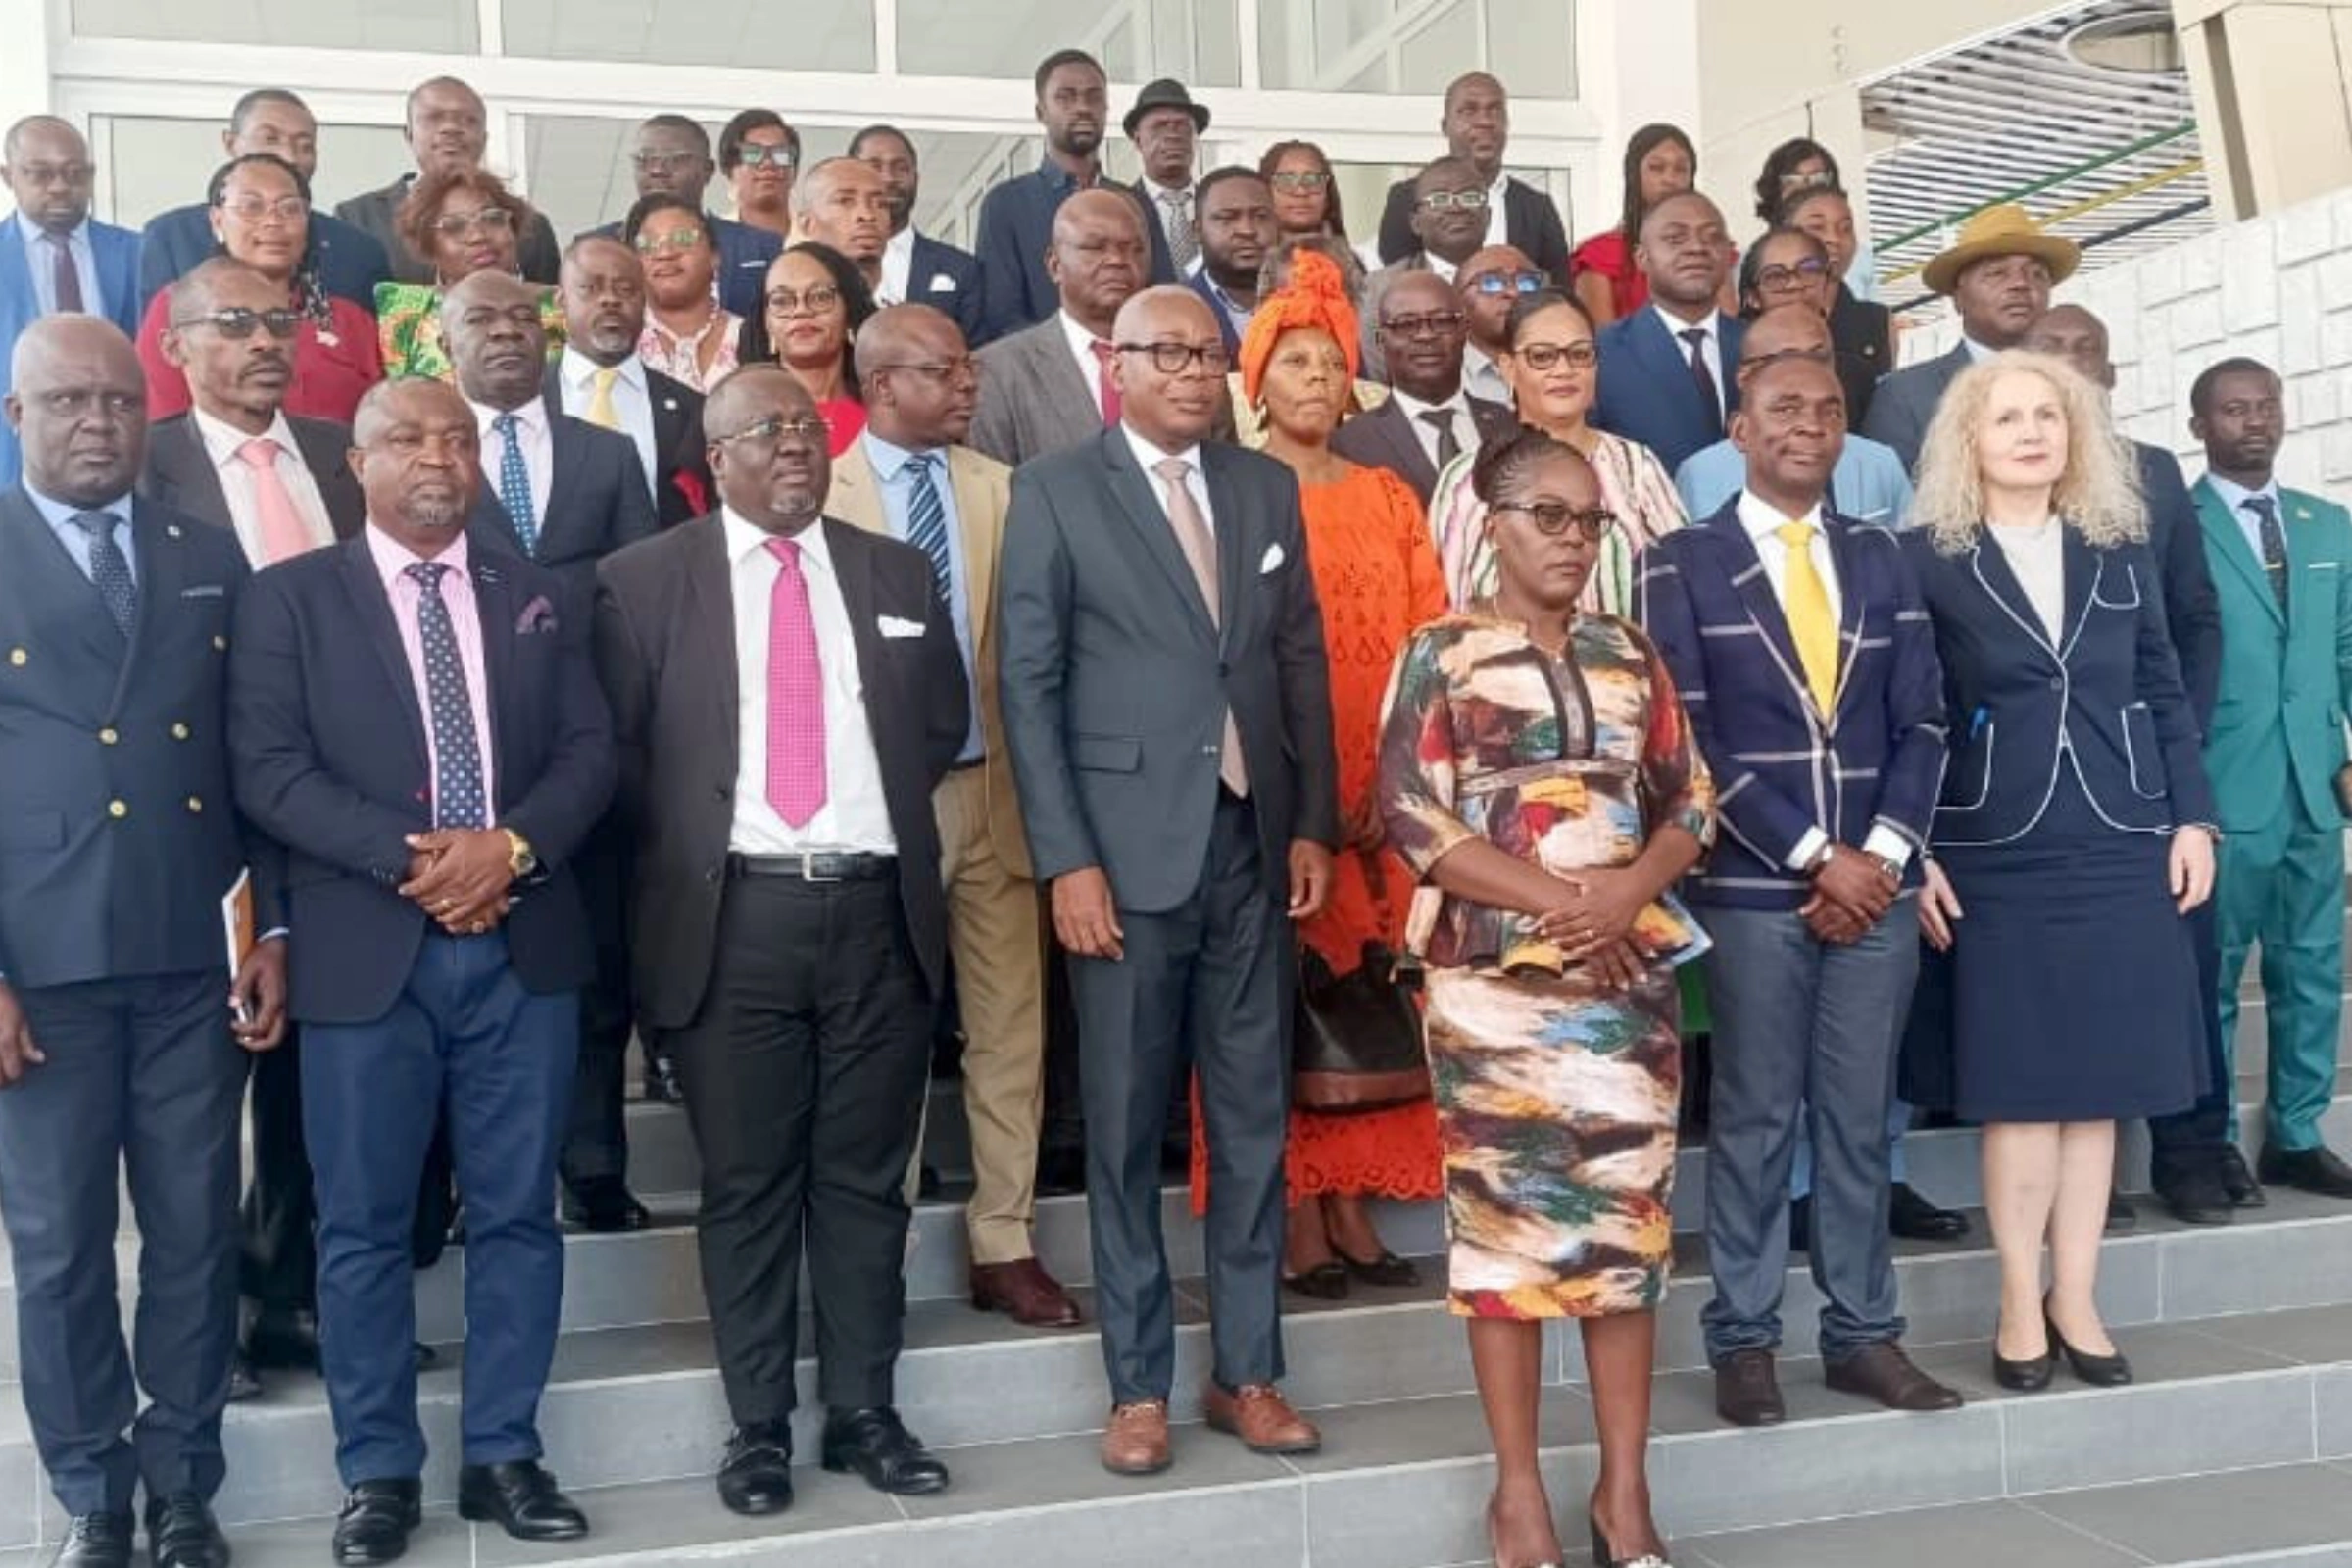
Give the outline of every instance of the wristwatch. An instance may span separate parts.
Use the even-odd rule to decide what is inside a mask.
[[[510,873],[513,878],[521,879],[532,875],[539,867],[539,860],[530,843],[523,837],[511,829],[502,829],[510,845]]]

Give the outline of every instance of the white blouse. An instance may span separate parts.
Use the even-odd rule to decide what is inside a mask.
[[[2065,601],[2063,520],[2053,516],[2040,525],[2024,528],[1987,523],[1984,530],[1997,543],[2042,627],[2046,638],[2054,644],[2062,634]]]

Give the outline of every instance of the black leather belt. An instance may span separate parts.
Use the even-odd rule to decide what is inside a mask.
[[[826,883],[893,878],[897,873],[896,857],[864,853],[806,852],[798,854],[776,855],[730,854],[726,862],[730,878],[755,877],[786,878],[811,883]]]

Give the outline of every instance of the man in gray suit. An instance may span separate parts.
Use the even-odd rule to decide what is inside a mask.
[[[1151,260],[1141,213],[1135,202],[1120,192],[1097,190],[1075,193],[1056,211],[1046,268],[1059,292],[1060,308],[1051,318],[987,345],[978,355],[984,375],[968,443],[976,450],[1011,466],[1084,441],[1119,421],[1110,352],[1113,323],[1120,310],[1145,284]]]
[[[1158,1146],[1170,1097],[1195,1065],[1216,1175],[1207,1217],[1207,1268],[1216,1308],[1206,1420],[1260,1452],[1312,1452],[1320,1435],[1282,1399],[1279,1315],[1292,936],[1285,921],[1308,918],[1324,904],[1339,831],[1331,712],[1320,611],[1307,567],[1298,487],[1286,468],[1262,457],[1207,441],[1224,387],[1227,357],[1208,307],[1188,289],[1161,286],[1137,295],[1116,316],[1112,367],[1121,424],[1017,471],[1000,575],[1000,702],[1037,877],[1050,883],[1054,927],[1067,952],[1080,1027],[1090,1214],[1102,1330],[1113,1402],[1101,1457],[1115,1474],[1149,1474],[1168,1466],[1167,1403],[1174,1373],[1172,1296],[1159,1228]]]

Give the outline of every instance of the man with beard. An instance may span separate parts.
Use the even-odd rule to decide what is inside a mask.
[[[846,156],[821,160],[800,177],[795,188],[796,238],[826,244],[854,264],[871,288],[880,283],[882,254],[890,233],[890,207],[881,175],[858,158]]]
[[[565,317],[566,345],[558,363],[547,369],[544,390],[551,406],[586,422],[626,435],[635,446],[654,497],[659,524],[665,527],[699,514],[708,505],[710,479],[701,437],[702,394],[647,367],[638,353],[648,306],[645,270],[632,249],[615,238],[594,235],[577,238],[565,253],[559,297]]]
[[[1419,242],[1418,248],[1369,275],[1364,294],[1362,351],[1366,377],[1385,380],[1386,368],[1375,327],[1386,292],[1396,279],[1412,272],[1429,270],[1446,282],[1456,282],[1463,269],[1484,244],[1487,193],[1474,166],[1464,159],[1447,156],[1430,163],[1414,180],[1413,231]]]
[[[1455,79],[1446,89],[1441,125],[1450,156],[1470,161],[1488,197],[1482,245],[1511,245],[1532,259],[1533,265],[1555,282],[1565,276],[1569,249],[1557,208],[1547,195],[1503,172],[1509,129],[1508,95],[1496,76],[1474,71]],[[1411,181],[1398,181],[1390,188],[1379,231],[1379,250],[1383,262],[1393,262],[1411,254],[1419,239],[1413,223],[1415,192]]]
[[[1238,353],[1241,336],[1256,307],[1259,269],[1276,236],[1270,189],[1254,170],[1232,165],[1212,172],[1199,182],[1193,193],[1198,212],[1196,230],[1201,267],[1184,280],[1211,306],[1229,356]]]
[[[551,570],[471,545],[466,524],[477,476],[477,418],[453,389],[409,377],[372,388],[358,410],[351,462],[367,498],[368,523],[358,538],[285,563],[259,577],[241,607],[230,662],[230,740],[240,805],[289,852],[292,1014],[305,1029],[304,1112],[317,1180],[321,1344],[346,1500],[332,1535],[339,1563],[382,1563],[400,1556],[418,1521],[425,1443],[416,1408],[411,1233],[424,1152],[443,1115],[466,1206],[466,1352],[459,1511],[526,1541],[575,1540],[588,1525],[542,1465],[536,1414],[555,1349],[564,1250],[548,1201],[575,1065],[579,988],[592,976],[594,952],[570,861],[613,793],[613,740],[578,613]]]
[[[766,269],[782,247],[779,235],[710,213],[704,198],[716,169],[707,131],[690,117],[667,113],[652,116],[638,126],[629,159],[636,197],[671,196],[701,216],[712,247],[718,299],[723,308],[740,316],[759,312]],[[615,221],[591,231],[596,236],[621,240],[623,223]]]
[[[398,235],[396,218],[419,172],[466,172],[480,168],[487,143],[487,111],[477,92],[460,79],[445,76],[430,79],[414,88],[408,97],[403,135],[418,168],[386,186],[338,203],[334,216],[374,237],[385,249],[396,281],[430,284],[436,281],[432,264],[414,254]],[[557,242],[545,216],[533,210],[516,236],[516,255],[523,278],[535,283],[552,284],[558,280],[560,258]]]
[[[921,303],[940,309],[953,317],[968,347],[976,350],[985,342],[983,273],[976,256],[916,231],[912,218],[919,191],[919,165],[910,139],[893,125],[879,124],[860,130],[850,142],[849,156],[861,159],[882,177],[891,232],[882,252],[880,284],[875,293],[879,304]]]
[[[1654,204],[1643,217],[1635,260],[1649,283],[1650,307],[1607,324],[1594,337],[1602,373],[1590,422],[1595,427],[1646,445],[1669,473],[1724,435],[1740,397],[1735,374],[1740,360],[1741,322],[1718,309],[1732,254],[1720,211],[1704,195],[1686,191]]]

